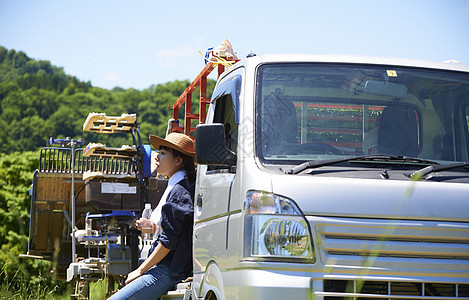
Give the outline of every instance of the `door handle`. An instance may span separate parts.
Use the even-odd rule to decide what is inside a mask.
[[[197,206],[202,207],[203,201],[203,196],[202,194],[198,194],[197,198],[196,203]]]

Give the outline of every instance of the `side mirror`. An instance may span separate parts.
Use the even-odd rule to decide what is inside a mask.
[[[224,166],[231,166],[236,165],[236,154],[226,147],[225,130],[224,125],[220,123],[213,124],[201,124],[196,126],[196,139],[195,143],[196,157],[196,162],[203,165]]]

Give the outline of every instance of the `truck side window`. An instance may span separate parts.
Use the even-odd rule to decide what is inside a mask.
[[[238,124],[235,123],[235,116],[233,102],[231,95],[228,94],[216,100],[215,114],[213,123],[220,123],[224,124],[225,130],[226,144],[227,148],[236,153],[237,151],[237,144]]]
[[[462,145],[464,150],[463,151],[464,153],[462,154],[466,156],[463,159],[467,160],[465,161],[469,160],[469,103],[465,103],[465,108],[463,112],[463,114],[465,117],[463,121],[462,127],[464,128],[465,143],[466,144]]]
[[[225,131],[225,135],[226,147],[235,153],[237,153],[238,137],[238,125],[235,121],[235,114],[232,96],[229,94],[227,94],[215,100],[215,109],[213,123],[220,123],[224,124]],[[207,169],[209,170],[222,169],[226,169],[226,167],[214,167],[212,166]]]

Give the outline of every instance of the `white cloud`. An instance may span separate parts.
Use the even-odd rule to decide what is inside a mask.
[[[111,73],[113,72],[105,74],[104,79],[105,77],[105,80],[110,82],[114,82],[114,83],[119,81],[120,79],[119,75],[115,73]]]

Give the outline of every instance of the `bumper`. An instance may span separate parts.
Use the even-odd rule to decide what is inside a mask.
[[[413,276],[395,273],[386,275],[368,274],[340,274],[331,270],[331,273],[323,272],[315,272],[306,265],[296,265],[297,269],[293,268],[265,268],[260,269],[260,264],[255,268],[243,269],[224,273],[224,285],[225,299],[333,299],[342,299],[353,297],[372,299],[383,298],[389,299],[406,298],[431,299],[469,299],[469,281],[467,276],[461,273],[456,276],[450,276],[446,273],[435,273],[431,276]]]

